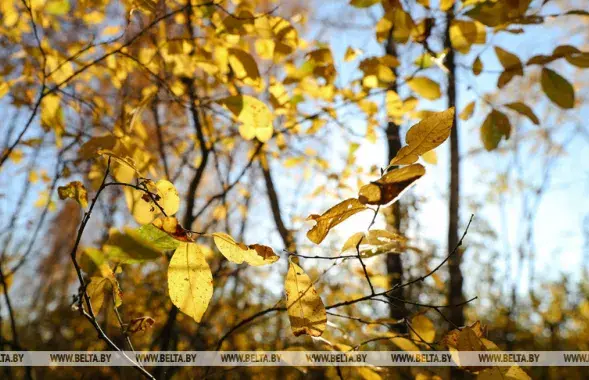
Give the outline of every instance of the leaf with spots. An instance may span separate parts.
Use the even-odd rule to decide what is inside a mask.
[[[228,234],[218,232],[213,234],[213,237],[215,244],[221,253],[230,261],[239,264],[245,262],[253,266],[261,266],[271,264],[277,261],[279,258],[270,247],[258,244],[254,244],[248,246],[242,243],[238,243]]]
[[[453,107],[441,112],[436,112],[422,120],[410,128],[406,135],[406,145],[401,148],[389,164],[391,165],[406,165],[415,163],[418,159],[418,157],[442,144],[449,136],[453,125],[455,109]]]
[[[193,318],[196,322],[200,322],[207,308],[213,293],[213,283],[212,274],[209,266],[205,259],[203,252],[199,249],[197,245],[189,243],[182,243],[176,250],[173,255],[168,268],[168,284],[169,294],[173,304],[181,311]]]
[[[322,301],[314,287],[312,281],[299,265],[289,261],[289,267],[285,282],[285,286],[287,310],[292,330],[295,336],[308,335],[316,337],[321,336],[326,327],[327,319],[326,314],[326,310]]]
[[[316,244],[320,244],[324,239],[332,228],[349,218],[351,216],[368,208],[356,198],[351,198],[346,200],[345,200],[329,209],[321,215],[313,214],[308,217],[307,220],[313,220],[317,223],[312,229],[307,232],[307,237]]]
[[[85,209],[88,206],[87,191],[83,184],[79,181],[74,181],[64,186],[58,187],[58,191],[59,197],[62,200],[69,198],[74,200],[79,203],[81,207]]]

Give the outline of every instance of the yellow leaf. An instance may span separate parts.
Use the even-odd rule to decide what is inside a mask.
[[[166,180],[160,180],[156,182],[157,193],[160,198],[158,201],[158,203],[164,210],[167,216],[171,216],[175,214],[179,209],[180,201],[179,195],[174,185],[170,182]]]
[[[307,237],[316,244],[320,244],[324,239],[332,228],[344,221],[351,216],[367,209],[358,199],[354,198],[345,200],[329,209],[321,215],[310,215],[306,220],[313,220],[317,223],[312,229],[307,232]]]
[[[455,0],[440,0],[440,8],[442,11],[446,11],[453,7]]]
[[[410,332],[411,338],[415,341],[421,342],[423,338],[423,340],[428,343],[433,343],[436,334],[434,325],[432,321],[424,315],[422,314],[416,316],[411,319],[411,325],[412,329]]]
[[[429,151],[422,154],[422,156],[423,160],[427,163],[434,165],[436,165],[438,161],[437,155],[434,149]]]
[[[274,60],[277,61],[289,55],[297,48],[299,43],[297,30],[292,26],[290,22],[283,18],[277,16],[265,15],[267,16],[255,18],[255,30],[261,38],[272,42],[273,51],[272,51]]]
[[[326,327],[327,320],[325,307],[321,299],[317,293],[309,276],[304,272],[302,268],[293,262],[289,262],[289,267],[285,282],[286,304],[292,331],[295,336],[299,336],[304,334],[317,337],[321,336]]]
[[[66,185],[67,186],[62,186],[58,187],[58,191],[59,197],[62,200],[69,198],[73,199],[77,202],[84,208],[88,207],[87,192],[83,184],[79,181],[73,181]]]
[[[425,168],[420,164],[413,164],[408,166],[391,170],[376,181],[361,187],[359,191],[359,201],[364,204],[379,205],[387,205],[394,202],[420,178],[425,174]]]
[[[341,250],[342,253],[348,250],[356,250],[356,248],[364,238],[365,234],[361,232],[359,232],[350,236],[346,241],[343,246]]]
[[[505,104],[505,106],[517,112],[526,117],[535,124],[539,125],[540,122],[538,118],[533,111],[529,106],[522,102],[515,102],[511,103]]]
[[[575,103],[575,92],[573,86],[563,77],[551,69],[543,68],[541,76],[541,85],[544,92],[552,102],[565,109],[573,108]]]
[[[395,336],[390,338],[391,342],[401,349],[405,351],[420,351],[419,347],[409,339],[399,336]]]
[[[519,366],[515,365],[510,367],[494,367],[490,368],[478,373],[477,380],[528,380],[532,378]]]
[[[68,13],[70,9],[70,4],[68,0],[51,0],[46,3],[46,4],[44,8],[44,11],[50,14],[55,15],[63,15]]]
[[[381,2],[381,0],[350,0],[350,5],[355,7],[358,8],[365,8],[369,7],[373,5]]]
[[[234,48],[228,49],[229,54],[228,61],[229,59],[229,64],[235,74],[236,78],[253,87],[258,88],[261,86],[262,82],[256,61],[254,59],[250,54],[240,49]]]
[[[172,216],[178,211],[180,199],[178,193],[173,184],[166,180],[160,180],[154,185],[151,181],[145,184],[151,195],[143,190],[139,190],[126,187],[124,189],[128,207],[136,221],[141,225],[151,223],[161,212],[162,208],[167,216]]]
[[[429,78],[425,77],[415,77],[408,80],[407,84],[412,90],[424,98],[430,100],[434,100],[440,98],[441,92],[439,84]]]
[[[230,261],[239,264],[245,262],[253,266],[260,266],[275,263],[279,258],[271,248],[263,245],[255,244],[248,246],[242,243],[238,243],[228,234],[218,232],[212,234],[215,244],[221,253]]]
[[[471,118],[472,115],[474,111],[476,103],[475,101],[471,101],[462,111],[459,116],[460,119],[465,121]]]
[[[98,314],[102,307],[104,302],[105,296],[105,290],[108,283],[107,279],[103,277],[92,277],[87,285],[86,289],[87,293],[90,298],[94,314]]]
[[[486,41],[486,31],[483,25],[475,21],[458,20],[454,19],[452,22],[450,29],[450,38],[452,46],[458,51],[463,54],[468,54],[473,44],[484,44]]]
[[[239,127],[239,131],[242,137],[247,140],[251,140],[255,138],[262,142],[267,142],[272,137],[273,131],[273,115],[266,105],[262,102],[248,95],[226,97],[218,102],[229,109],[241,123]]]
[[[172,302],[179,310],[193,318],[196,322],[200,322],[207,308],[213,293],[213,283],[212,274],[208,264],[205,259],[204,255],[197,245],[190,243],[183,243],[178,246],[173,255],[168,268],[168,286],[170,298]]]
[[[463,327],[458,336],[457,343],[456,347],[458,351],[485,351],[486,349],[481,340],[479,335],[478,335],[469,327]]]
[[[98,153],[101,149],[108,150],[113,149],[116,144],[117,140],[115,137],[109,134],[110,135],[106,135],[95,137],[93,137],[81,146],[78,152],[78,157],[83,160],[91,159],[98,155]]]
[[[454,120],[455,109],[453,107],[441,112],[437,112],[426,118],[410,128],[406,136],[406,141],[407,145],[403,146],[391,162],[390,165],[405,165],[414,163],[418,160],[418,156],[437,147],[441,144],[449,137]]]
[[[364,52],[360,49],[349,47],[348,47],[345,53],[344,57],[344,61],[347,62],[353,61],[355,59]]]
[[[496,148],[499,144],[499,143],[503,138],[508,139],[511,131],[511,125],[507,116],[501,112],[493,109],[487,116],[481,128],[481,139],[486,150],[490,151]]]

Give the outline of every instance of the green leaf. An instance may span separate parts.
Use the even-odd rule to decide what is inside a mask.
[[[563,77],[551,69],[543,68],[541,76],[541,85],[544,92],[552,102],[565,109],[573,108],[575,103],[575,92],[573,86]]]
[[[147,261],[154,260],[162,256],[161,251],[153,245],[150,241],[143,239],[139,232],[128,228],[127,227],[123,233],[116,231],[112,232],[107,242],[105,243],[104,248],[105,253],[109,259],[125,264],[141,263]]]
[[[140,227],[137,231],[139,237],[144,241],[148,242],[153,247],[162,251],[169,250],[174,250],[179,246],[180,242],[172,237],[167,233],[158,228],[152,224],[148,224]]]

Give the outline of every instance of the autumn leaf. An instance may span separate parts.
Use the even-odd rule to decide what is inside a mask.
[[[168,268],[168,286],[170,298],[172,302],[179,310],[193,318],[196,322],[200,322],[207,308],[213,293],[213,281],[211,271],[202,251],[195,244],[189,243],[183,243],[178,246],[173,255]]]
[[[510,103],[504,105],[513,110],[526,117],[535,124],[538,125],[540,124],[540,121],[533,111],[529,106],[522,102],[514,102]]]
[[[179,195],[173,184],[166,180],[159,180],[154,185],[151,181],[145,183],[146,190],[142,190],[126,187],[124,190],[128,207],[136,221],[142,225],[150,223],[159,215],[164,211],[167,216],[172,216],[178,211],[180,202]]]
[[[562,108],[567,109],[573,108],[575,103],[575,92],[573,86],[563,77],[551,69],[543,68],[541,76],[541,85],[544,92],[552,102]]]
[[[481,139],[486,150],[489,151],[495,149],[503,138],[508,139],[511,132],[511,125],[507,116],[503,113],[493,109],[487,116],[484,121],[480,131]]]
[[[143,240],[147,242],[155,248],[161,251],[171,250],[175,250],[180,243],[166,232],[152,224],[147,224],[142,226],[136,230],[139,237]]]
[[[301,267],[289,260],[289,268],[286,276],[285,285],[286,301],[287,309],[292,331],[295,336],[299,336],[304,334],[316,337],[321,336],[326,327],[327,320],[325,307],[321,299],[317,293],[309,276],[305,273]]]
[[[63,200],[69,198],[73,199],[80,204],[80,206],[84,209],[88,207],[87,191],[83,184],[79,181],[73,181],[65,186],[58,187],[58,194],[60,199]]]
[[[126,264],[140,263],[157,259],[162,256],[162,252],[148,241],[143,239],[138,232],[129,228],[125,228],[124,232],[114,231],[110,234],[109,238],[103,248],[107,257],[114,261]]]
[[[227,51],[229,52],[228,61],[237,79],[241,80],[246,84],[257,88],[262,85],[262,79],[260,75],[257,63],[251,55],[245,51],[235,48],[231,48]]]
[[[430,100],[435,100],[441,97],[441,92],[439,84],[427,77],[415,77],[408,80],[407,84],[410,88],[412,90],[424,98]]]
[[[501,48],[496,46],[495,51],[498,59],[504,69],[498,78],[497,84],[498,88],[502,88],[511,81],[513,77],[517,75],[521,76],[524,74],[523,70],[523,66],[518,56],[505,50]]]
[[[437,112],[419,122],[410,128],[406,136],[406,145],[401,148],[395,157],[391,160],[390,165],[406,165],[415,163],[420,155],[435,148],[441,144],[449,137],[453,123],[455,109],[453,107],[441,112]]]
[[[152,222],[152,226],[158,229],[174,239],[174,241],[189,242],[194,242],[195,238],[192,232],[182,227],[178,221],[176,217],[159,217]]]
[[[212,234],[215,244],[221,253],[230,261],[239,264],[245,262],[253,266],[262,266],[276,262],[279,258],[270,247],[258,244],[255,244],[247,246],[242,243],[236,243],[230,235],[224,233],[218,232]]]
[[[489,368],[481,372],[479,372],[476,379],[479,380],[528,380],[532,378],[519,366],[515,365],[510,367],[501,366]]]
[[[413,164],[408,166],[391,170],[385,174],[378,180],[369,184],[360,187],[358,200],[363,204],[380,205],[387,205],[394,202],[420,178],[425,174],[425,168],[420,164]]]
[[[132,333],[136,333],[141,331],[145,331],[150,328],[152,327],[155,322],[156,321],[152,318],[148,316],[142,316],[144,317],[140,317],[132,319],[129,323],[126,329],[127,332]]]
[[[465,121],[469,119],[472,115],[474,111],[476,103],[474,102],[476,101],[471,101],[471,102],[467,104],[459,115],[459,117],[460,119]]]
[[[307,237],[316,244],[320,244],[324,239],[332,228],[349,218],[351,216],[368,208],[356,198],[351,198],[341,202],[329,209],[321,215],[312,214],[306,220],[313,220],[317,223],[312,229],[307,232]]]
[[[435,327],[432,321],[423,314],[419,314],[412,318],[410,323],[412,328],[410,331],[410,335],[414,341],[421,342],[422,340],[428,343],[433,343],[436,336]]]
[[[239,131],[242,137],[247,140],[251,140],[255,138],[262,142],[267,142],[272,137],[273,131],[273,115],[264,103],[248,95],[226,97],[218,102],[230,110],[241,124],[239,127]]]

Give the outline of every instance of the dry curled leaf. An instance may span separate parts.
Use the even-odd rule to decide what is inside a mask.
[[[306,220],[313,220],[317,223],[312,229],[307,232],[307,237],[316,244],[320,244],[324,239],[332,228],[344,221],[351,216],[368,208],[356,198],[351,198],[346,200],[345,200],[329,209],[321,215],[312,214]]]
[[[238,243],[228,234],[218,232],[213,234],[212,234],[215,244],[221,253],[230,261],[239,264],[245,262],[253,266],[260,266],[275,263],[279,258],[270,247],[258,244],[254,244],[248,246],[242,243]]]
[[[365,185],[360,188],[358,200],[363,204],[378,205],[386,205],[395,201],[406,191],[420,178],[425,174],[425,168],[420,164],[414,164],[405,167],[394,169],[385,174],[378,180],[369,184]]]

